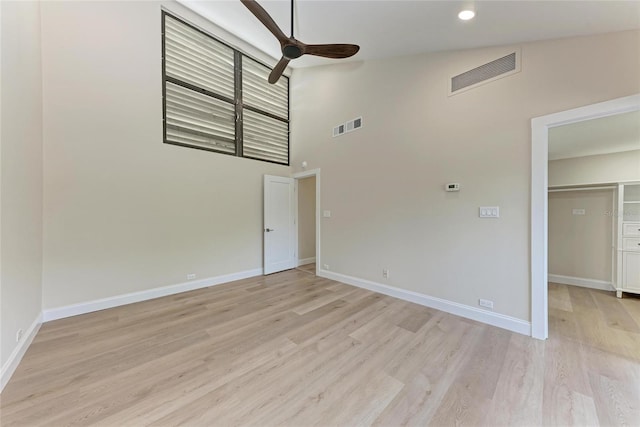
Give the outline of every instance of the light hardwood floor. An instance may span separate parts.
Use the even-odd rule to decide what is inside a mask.
[[[315,274],[316,270],[316,263],[311,263],[303,265],[297,267],[298,270],[307,272],[308,273]]]
[[[219,426],[238,425],[280,426],[427,425],[640,425],[640,298],[617,299],[610,293],[550,284],[551,337],[544,342],[294,270],[283,273],[241,281],[44,324],[1,397],[1,426],[28,425],[98,425],[105,426],[170,425]]]

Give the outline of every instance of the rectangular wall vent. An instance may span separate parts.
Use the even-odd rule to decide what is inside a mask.
[[[352,132],[353,131],[361,128],[363,124],[363,120],[361,116],[352,120],[350,120],[343,124],[341,124],[333,128],[333,137],[336,137],[348,132]]]
[[[361,117],[351,120],[346,123],[346,131],[349,132],[356,130],[362,127],[362,117]]]
[[[450,94],[454,94],[503,77],[507,76],[520,71],[520,64],[518,52],[514,52],[505,56],[455,76],[451,78]]]
[[[354,129],[354,124],[353,120],[346,122],[346,131],[349,132],[353,131]]]

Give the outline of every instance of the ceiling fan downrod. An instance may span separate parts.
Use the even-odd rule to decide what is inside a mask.
[[[273,69],[269,76],[268,81],[273,84],[277,82],[291,60],[298,58],[306,54],[323,57],[337,59],[347,58],[356,54],[359,50],[359,46],[351,44],[328,44],[308,45],[299,41],[294,38],[294,0],[291,0],[291,36],[287,37],[267,12],[254,0],[240,0],[249,10],[277,39],[281,45],[282,57]]]

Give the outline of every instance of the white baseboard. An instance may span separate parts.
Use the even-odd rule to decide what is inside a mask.
[[[36,335],[42,323],[42,315],[40,312],[24,335],[22,340],[16,347],[0,370],[0,393],[9,381]]]
[[[320,276],[379,293],[422,305],[452,314],[463,317],[525,335],[531,336],[531,323],[526,321],[509,316],[484,310],[450,301],[370,281],[325,270],[320,270],[318,274]]]
[[[157,298],[203,288],[252,277],[258,276],[263,274],[263,268],[258,268],[241,272],[218,276],[197,280],[131,293],[55,308],[43,310],[42,319],[45,322],[87,313]]]
[[[549,282],[571,285],[585,287],[593,289],[603,290],[608,291],[614,291],[616,290],[612,283],[608,281],[590,279],[568,276],[549,274],[548,279]]]
[[[309,257],[311,258],[299,259],[298,259],[297,264],[298,268],[300,266],[309,264],[317,262],[316,261],[316,257]]]

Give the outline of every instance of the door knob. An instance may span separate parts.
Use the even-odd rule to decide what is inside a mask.
[[[273,229],[267,228],[266,227],[265,232],[270,232],[275,230]]]

